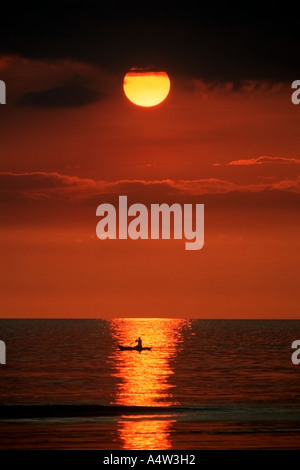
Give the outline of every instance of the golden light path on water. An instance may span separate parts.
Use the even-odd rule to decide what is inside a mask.
[[[126,406],[169,406],[180,405],[173,399],[172,390],[173,386],[169,379],[174,373],[172,363],[182,346],[183,338],[182,334],[184,329],[189,328],[189,321],[178,319],[113,319],[110,325],[113,338],[116,343],[116,348],[110,359],[115,370],[113,375],[120,379],[115,394],[112,404]],[[145,415],[123,415],[118,424],[118,432],[123,445],[123,449],[137,450],[160,449],[168,449],[172,447],[169,437],[170,426],[175,419],[171,413],[167,415],[153,413]],[[144,346],[152,346],[151,351],[119,351],[117,344],[127,345],[140,336]]]

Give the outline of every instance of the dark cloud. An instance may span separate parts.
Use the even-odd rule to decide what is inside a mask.
[[[296,165],[300,164],[300,159],[292,157],[283,157],[263,156],[253,158],[232,160],[224,164],[227,166],[251,166],[256,165],[254,166],[261,165]],[[224,165],[219,162],[214,162],[213,165],[215,167],[219,167]]]
[[[92,182],[94,180],[85,179],[61,174],[54,172],[44,172],[39,172],[18,173],[8,172],[0,172],[0,185],[1,191],[9,191],[13,192],[24,191],[47,190],[63,188],[70,188],[75,186],[84,185],[86,186],[88,182]]]
[[[120,195],[127,195],[132,202],[139,202],[160,203],[178,199],[185,202],[192,201],[198,198],[201,202],[212,201],[230,201],[240,204],[243,199],[259,205],[264,201],[270,202],[275,201],[295,201],[299,204],[300,190],[300,175],[294,179],[284,179],[276,181],[262,182],[251,184],[238,184],[228,180],[212,178],[193,180],[174,180],[170,179],[160,180],[118,180],[114,181],[96,180],[89,178],[83,178],[56,173],[39,172],[21,173],[1,172],[0,177],[0,193],[2,202],[10,200],[24,202],[29,200],[36,201],[62,201],[66,202],[87,201],[96,203],[113,201]]]
[[[227,163],[227,165],[234,166],[239,166],[260,165],[281,164],[285,165],[292,164],[300,164],[300,159],[297,158],[285,157],[259,156],[261,157],[246,159],[240,159],[231,161]]]
[[[27,58],[46,59],[61,59],[65,58],[94,63],[122,73],[133,67],[145,67],[152,66],[158,69],[164,69],[171,73],[187,74],[209,80],[254,79],[293,80],[299,78],[299,61],[297,60],[300,43],[298,23],[297,6],[281,5],[279,9],[274,5],[264,11],[261,6],[257,7],[248,3],[246,8],[230,10],[228,4],[214,6],[188,2],[159,2],[75,1],[54,1],[38,3],[29,1],[22,4],[7,1],[1,8],[0,53],[17,54]]]
[[[90,178],[83,178],[62,174],[55,172],[35,171],[37,172],[26,172],[22,173],[6,172],[0,172],[0,191],[10,192],[14,193],[21,192],[23,193],[28,192],[29,195],[35,192],[45,191],[45,194],[54,190],[59,190],[64,189],[69,191],[82,189],[86,190],[90,188],[96,192],[98,192],[100,187],[104,189],[104,183],[108,187],[115,187],[123,184],[123,181],[109,182],[98,181]],[[109,191],[105,190],[106,194]]]
[[[81,178],[57,173],[37,172],[30,173],[0,173],[0,198],[1,222],[3,227],[12,225],[29,227],[30,226],[54,225],[69,227],[83,225],[93,232],[95,227],[96,219],[96,209],[99,204],[106,203],[114,204],[118,208],[119,195],[128,195],[128,205],[135,203],[141,203],[146,205],[167,203],[194,204],[204,203],[207,225],[211,227],[212,221],[211,216],[214,212],[223,211],[227,214],[232,210],[239,212],[235,214],[234,223],[249,220],[249,212],[255,215],[264,214],[264,221],[276,213],[276,220],[283,224],[282,214],[289,214],[294,211],[293,225],[296,220],[300,202],[300,176],[294,180],[288,180],[252,185],[239,185],[232,182],[219,179],[185,180],[124,180],[108,181]],[[282,210],[279,220],[277,213]]]
[[[23,94],[20,98],[18,104],[19,106],[42,107],[80,107],[94,102],[104,97],[104,94],[90,87],[85,79],[79,76],[74,76],[72,79],[56,86],[42,91],[30,91]]]

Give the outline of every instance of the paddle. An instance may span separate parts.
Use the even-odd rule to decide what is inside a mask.
[[[131,345],[133,343],[137,342],[137,340],[133,341],[129,344]]]

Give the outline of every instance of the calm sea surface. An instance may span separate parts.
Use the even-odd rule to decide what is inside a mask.
[[[300,367],[291,362],[292,342],[300,337],[300,321],[258,321],[151,319],[114,319],[110,320],[0,320],[0,339],[6,342],[7,365],[0,365],[0,449],[7,449],[159,449],[300,449]],[[128,345],[139,336],[143,337],[143,345],[152,347],[152,351],[119,351],[118,344]]]

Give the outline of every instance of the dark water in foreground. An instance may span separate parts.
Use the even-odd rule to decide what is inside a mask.
[[[0,339],[5,341],[7,349],[7,365],[0,365],[0,448],[47,449],[159,449],[300,449],[300,365],[291,364],[292,341],[300,338],[300,321],[257,321],[145,319],[115,319],[111,320],[0,320]],[[117,344],[128,344],[141,335],[144,345],[152,346],[152,351],[119,351]]]

